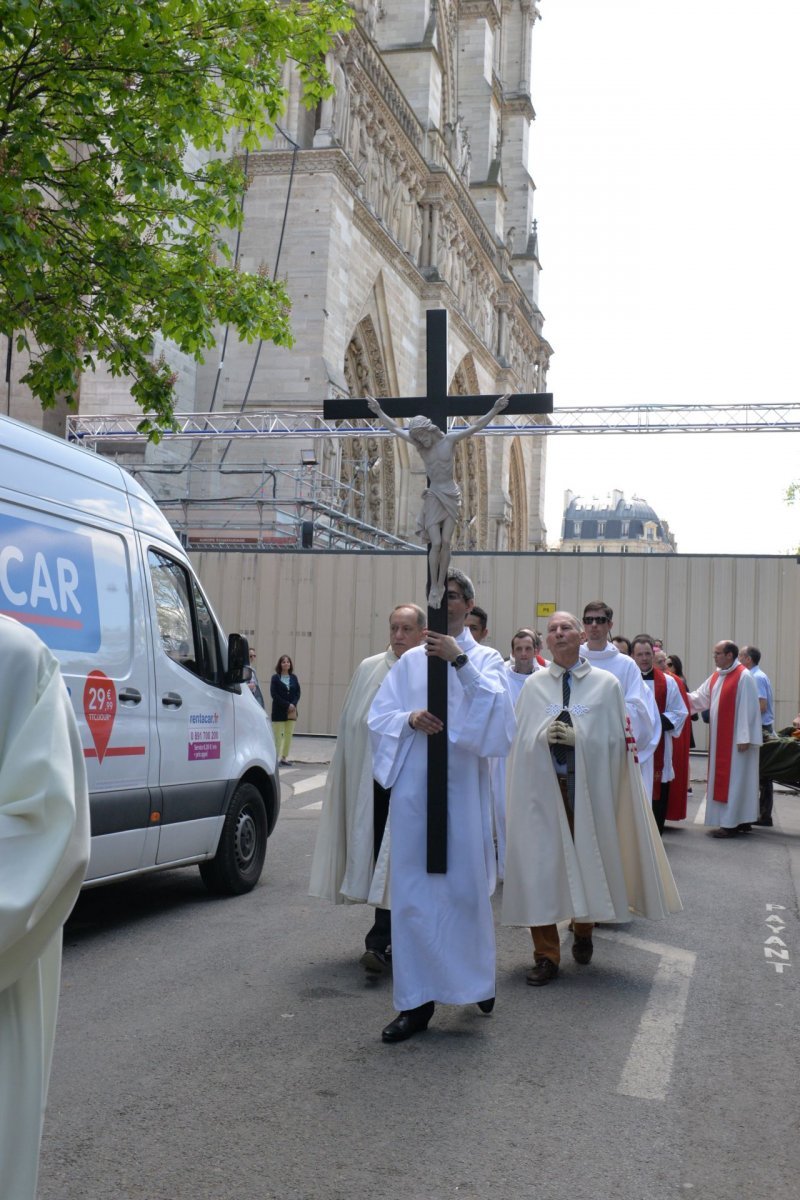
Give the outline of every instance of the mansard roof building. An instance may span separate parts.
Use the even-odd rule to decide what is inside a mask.
[[[580,498],[568,490],[564,498],[564,514],[560,549],[564,551],[599,553],[674,554],[677,550],[676,543],[667,523],[660,518],[646,501],[636,495],[628,502],[621,491],[615,490],[605,500]]]
[[[287,68],[289,105],[274,139],[257,152],[242,153],[249,181],[237,254],[243,270],[273,270],[286,281],[292,300],[293,348],[245,344],[221,328],[216,349],[200,366],[161,346],[179,371],[179,410],[190,412],[264,410],[320,413],[323,399],[373,394],[380,397],[425,395],[425,310],[444,307],[449,313],[449,392],[467,394],[545,391],[550,354],[538,301],[540,265],[534,212],[532,66],[538,0],[355,0],[355,26],[336,40],[328,59],[335,93],[313,111],[303,107],[301,80]],[[289,542],[300,496],[314,495],[322,508],[415,542],[413,530],[426,475],[415,450],[394,438],[371,436],[366,423],[363,435],[305,443],[295,438],[195,445],[168,440],[143,452],[142,480],[168,503],[207,497],[210,504],[237,497],[243,515],[248,497],[281,504]],[[524,436],[469,437],[459,444],[457,475],[464,497],[464,516],[455,541],[456,549],[544,549],[545,438]],[[135,410],[121,383],[100,371],[82,384],[82,413]]]

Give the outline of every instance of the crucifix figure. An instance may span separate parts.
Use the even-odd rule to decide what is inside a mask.
[[[426,329],[427,361],[426,397],[381,399],[382,419],[425,417],[446,436],[449,416],[479,416],[481,420],[469,428],[457,431],[458,436],[465,437],[486,426],[499,407],[487,412],[487,402],[506,401],[502,410],[510,414],[542,414],[552,412],[552,396],[546,393],[513,395],[509,397],[448,396],[447,310],[428,310]],[[445,873],[447,869],[447,720],[448,662],[431,655],[428,660],[428,710],[442,721],[442,732],[428,738],[428,767],[427,786],[428,808],[427,866],[428,873]],[[375,414],[367,399],[325,400],[322,414],[327,419],[373,419]],[[440,603],[434,606],[429,596],[428,628],[437,633],[447,634],[447,604]],[[432,571],[428,590],[443,576],[437,563],[435,575]],[[438,443],[444,442],[447,455],[452,454],[452,444],[444,436]],[[429,474],[428,485],[429,491],[434,481]],[[453,477],[450,465],[447,476]]]
[[[422,415],[413,416],[406,427],[402,427],[383,411],[378,401],[372,395],[366,398],[370,410],[398,437],[414,445],[423,461],[427,475],[427,485],[422,494],[423,506],[417,521],[416,531],[428,546],[428,568],[430,580],[428,604],[431,609],[439,608],[444,597],[452,539],[462,506],[461,491],[455,479],[455,445],[489,424],[494,416],[506,408],[511,394],[505,394],[497,399],[491,410],[469,426],[445,433],[430,419]]]

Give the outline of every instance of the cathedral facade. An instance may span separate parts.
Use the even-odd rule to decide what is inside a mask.
[[[285,279],[292,301],[293,348],[246,345],[224,330],[203,365],[178,361],[180,410],[195,412],[275,409],[284,412],[320,411],[323,399],[374,394],[379,398],[425,394],[425,310],[444,307],[449,313],[448,378],[451,395],[545,391],[550,353],[537,300],[540,266],[534,213],[532,67],[537,0],[356,0],[354,28],[336,40],[328,59],[334,93],[314,110],[304,107],[300,78],[287,72],[289,103],[274,139],[259,152],[242,154],[249,183],[244,199],[245,224],[234,249],[243,270],[266,270]],[[421,462],[404,441],[372,436],[366,422],[363,436],[302,441],[276,438],[192,450],[193,482],[142,477],[147,486],[173,487],[173,494],[225,498],[217,464],[272,473],[272,499],[292,484],[297,492],[299,450],[308,449],[329,509],[411,541],[425,476]],[[456,468],[465,503],[455,548],[478,550],[544,549],[545,437],[523,435],[464,439]],[[84,382],[80,409],[88,414],[108,410],[110,380],[101,373]],[[146,455],[187,467],[187,452],[168,441]],[[119,381],[113,381],[113,408],[126,406]]]

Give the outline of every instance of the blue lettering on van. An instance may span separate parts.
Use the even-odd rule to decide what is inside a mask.
[[[0,612],[32,627],[46,644],[53,650],[96,651],[100,647],[101,635],[95,567],[91,539],[84,535],[0,514]]]

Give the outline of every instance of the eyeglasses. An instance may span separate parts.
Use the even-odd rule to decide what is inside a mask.
[[[590,624],[603,625],[607,623],[608,619],[606,616],[584,616],[584,624]]]

